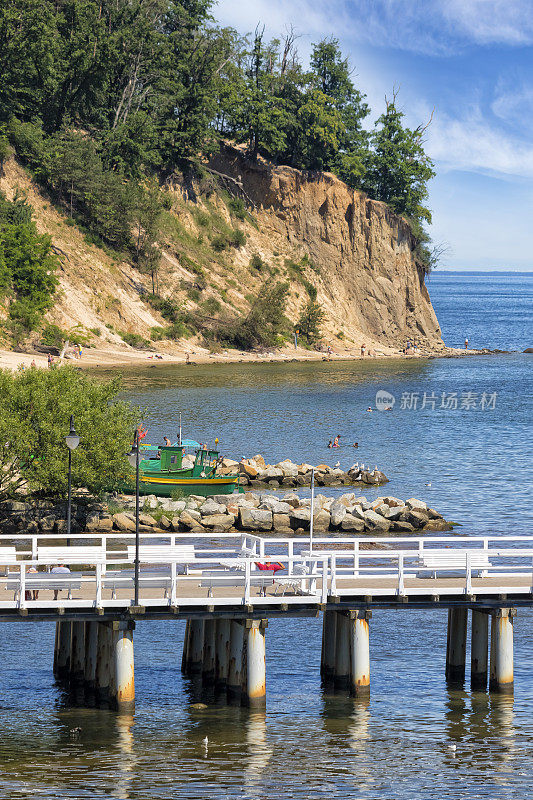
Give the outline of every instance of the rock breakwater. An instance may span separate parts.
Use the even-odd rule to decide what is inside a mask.
[[[243,459],[239,462],[227,458],[223,459],[219,470],[220,474],[234,474],[237,470],[241,477],[240,482],[241,486],[249,486],[253,489],[297,488],[299,486],[310,486],[312,471],[315,471],[315,485],[320,486],[334,486],[351,485],[359,483],[367,485],[382,485],[388,482],[386,475],[375,466],[373,468],[364,464],[355,463],[346,471],[337,466],[332,467],[323,463],[315,466],[306,463],[296,464],[287,459],[274,465],[267,464],[262,455],[257,455],[252,458]]]

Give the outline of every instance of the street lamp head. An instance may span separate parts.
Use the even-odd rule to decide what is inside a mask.
[[[139,441],[138,430],[135,430],[134,437],[133,445],[131,451],[125,455],[129,462],[132,467],[136,468],[137,466],[139,455]]]
[[[137,458],[138,448],[135,446],[133,446],[131,451],[127,454],[127,458],[130,465],[135,468],[137,464]]]
[[[76,449],[80,442],[80,438],[77,434],[74,428],[73,419],[73,415],[70,418],[70,429],[69,433],[65,439],[66,445],[71,451]]]

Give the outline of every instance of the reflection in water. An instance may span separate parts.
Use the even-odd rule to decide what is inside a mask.
[[[113,796],[122,800],[126,800],[131,797],[131,787],[135,772],[136,760],[133,747],[134,743],[133,731],[134,719],[133,715],[127,714],[117,714],[115,718],[116,728],[116,745],[119,755],[117,767],[117,782],[116,787],[113,791]]]
[[[271,758],[274,749],[268,744],[267,739],[266,712],[262,711],[251,711],[245,724],[246,728],[246,743],[248,747],[248,753],[245,768],[245,780],[246,790],[253,796],[257,786],[259,785]]]

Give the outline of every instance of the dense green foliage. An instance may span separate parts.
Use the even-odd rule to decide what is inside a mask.
[[[298,327],[300,334],[309,345],[315,345],[321,337],[321,332],[320,327],[325,315],[320,305],[315,300],[310,299],[303,310],[298,321]]]
[[[427,183],[434,173],[423,146],[424,127],[408,129],[394,95],[372,130],[365,121],[371,111],[353,78],[353,70],[334,37],[313,43],[308,66],[299,59],[293,30],[282,39],[267,40],[263,29],[243,38],[234,29],[218,27],[211,15],[213,0],[11,0],[0,5],[0,172],[11,145],[52,197],[85,232],[87,242],[105,246],[113,254],[128,253],[140,272],[151,276],[153,295],[158,295],[159,243],[171,199],[159,187],[167,177],[180,170],[187,178],[199,175],[198,162],[216,149],[222,139],[245,144],[251,160],[261,155],[303,170],[331,170],[350,185],[387,204],[409,219],[418,243],[417,258],[429,269],[432,257],[422,225],[432,219],[427,208]],[[22,331],[34,328],[50,303],[55,284],[48,240],[37,236],[30,219],[7,223],[0,218],[0,290],[10,297],[10,319]],[[245,245],[245,232],[238,228],[205,232],[209,247],[217,254]],[[250,219],[242,199],[228,199],[228,209],[237,220]],[[236,338],[255,342],[254,319],[249,317]],[[317,290],[300,275],[312,303]],[[175,336],[184,320],[170,320]],[[204,280],[203,269],[197,266],[199,282]]]
[[[10,494],[19,489],[57,493],[66,491],[68,452],[64,439],[69,430],[69,416],[73,413],[76,430],[80,437],[80,445],[72,454],[72,477],[74,486],[85,487],[95,493],[117,486],[128,469],[125,453],[129,450],[134,429],[140,418],[139,410],[116,398],[120,388],[120,381],[98,382],[68,366],[46,370],[31,369],[13,374],[9,371],[0,371],[0,392],[2,399],[0,410],[0,439],[3,443],[0,458],[0,498]]]
[[[57,284],[55,273],[57,262],[52,250],[49,237],[38,234],[32,218],[32,208],[24,198],[17,197],[10,203],[0,192],[0,296],[8,305],[8,328],[17,340],[29,331],[35,329],[46,310],[50,307]]]
[[[288,335],[289,329],[289,322],[284,313],[289,287],[287,283],[277,282],[266,282],[251,303],[251,308],[247,316],[228,327],[218,330],[218,336],[225,344],[245,350],[264,347],[271,347],[281,344],[284,336]]]
[[[394,98],[370,135],[362,124],[370,109],[352,79],[352,69],[334,37],[314,43],[307,70],[298,57],[294,32],[268,42],[259,27],[252,37],[241,37],[232,29],[217,27],[210,15],[212,0],[13,0],[0,8],[0,123],[7,124],[20,156],[31,160],[64,201],[84,215],[99,236],[119,247],[130,241],[131,208],[140,202],[128,189],[128,179],[140,179],[149,172],[168,173],[213,149],[220,136],[246,143],[253,159],[261,153],[277,161],[303,169],[332,170],[354,187],[364,188],[371,196],[388,202],[399,212],[415,219],[427,219],[425,184],[433,172],[422,146],[423,129],[406,129]],[[158,215],[144,209],[140,218],[153,217]],[[20,123],[31,123],[32,129],[21,130]]]

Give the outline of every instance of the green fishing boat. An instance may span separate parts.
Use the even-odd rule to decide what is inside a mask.
[[[171,496],[174,490],[178,490],[184,494],[194,494],[204,496],[220,494],[230,494],[239,489],[239,475],[220,475],[217,471],[220,465],[219,451],[211,449],[197,449],[192,466],[183,466],[184,446],[174,445],[157,447],[145,444],[140,451],[140,493],[161,496]],[[134,478],[132,475],[124,489],[130,491],[134,488]]]

